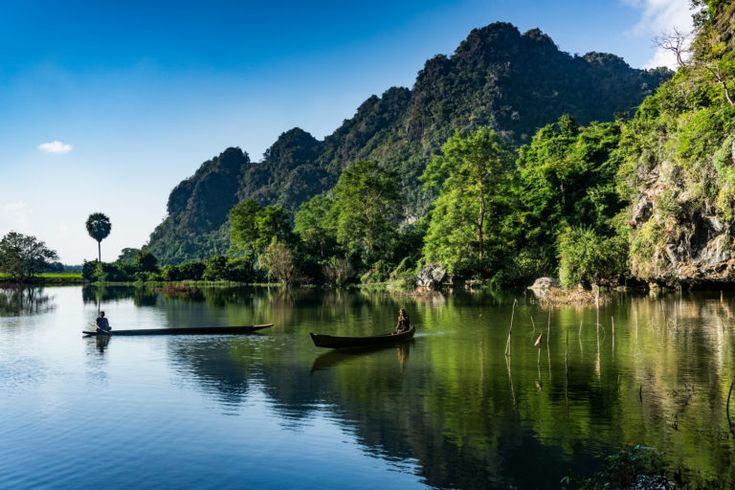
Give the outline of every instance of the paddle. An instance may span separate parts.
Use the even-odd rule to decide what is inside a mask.
[[[94,323],[88,323],[89,327],[93,330],[90,332],[85,334],[89,336],[90,336],[90,333],[93,333],[107,335],[111,335],[111,331],[112,330],[108,331],[102,329],[98,329],[97,325]]]

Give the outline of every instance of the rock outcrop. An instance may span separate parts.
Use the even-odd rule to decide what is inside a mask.
[[[735,39],[731,31],[735,16],[735,3],[714,0],[707,3],[697,15],[697,34],[692,44],[691,55],[672,80],[664,84],[642,104],[633,120],[626,125],[621,147],[625,159],[621,175],[628,177],[620,183],[629,188],[631,206],[630,221],[631,233],[630,264],[633,275],[650,283],[673,285],[719,282],[735,283],[735,256],[733,245],[735,238],[735,106],[731,93],[735,75]]]
[[[436,289],[440,288],[442,283],[447,279],[447,269],[433,263],[432,265],[424,266],[417,276],[417,287],[428,289]]]

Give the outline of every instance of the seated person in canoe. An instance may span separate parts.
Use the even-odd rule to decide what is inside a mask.
[[[112,329],[107,318],[105,316],[105,311],[100,311],[99,315],[96,321],[97,328],[96,329],[97,332],[110,332]]]
[[[404,308],[399,309],[398,321],[394,333],[397,334],[403,333],[410,330],[410,324],[408,315]]]

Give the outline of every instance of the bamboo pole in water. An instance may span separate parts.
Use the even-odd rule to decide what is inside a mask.
[[[512,377],[511,365],[510,361],[511,361],[510,357],[506,356],[505,361],[506,359],[506,366],[508,374],[509,379],[509,383],[514,409],[516,406],[516,400],[514,392],[514,389]]]
[[[565,353],[564,357],[565,369],[564,392],[565,396],[565,403],[567,411],[567,417],[569,413],[569,407],[568,388],[569,380],[568,357],[568,342],[569,332],[567,328],[566,332],[565,343]]]
[[[511,354],[511,342],[513,323],[515,308],[517,301],[518,300],[514,299],[511,318],[506,345],[505,352],[505,356],[510,356]]]
[[[612,327],[611,325],[612,333],[612,353],[614,357],[615,345],[615,328],[614,317],[611,316],[611,321]]]
[[[726,407],[726,412],[728,420],[729,426],[732,427],[733,425],[730,418],[730,400],[733,389],[733,385],[735,384],[735,380],[734,379],[731,383],[728,394],[727,402]]]
[[[580,356],[584,357],[583,356],[583,350],[582,337],[582,333],[583,319],[581,319],[580,322],[579,330],[578,335],[578,341],[580,352]]]
[[[552,374],[551,372],[550,349],[550,332],[551,314],[551,310],[549,310],[549,312],[547,324],[547,337],[546,341],[547,355],[548,368],[549,376],[549,383],[551,383],[551,378]]]
[[[565,342],[565,357],[564,355],[565,361],[565,376],[568,381],[568,341],[569,333],[567,329],[566,333]]]

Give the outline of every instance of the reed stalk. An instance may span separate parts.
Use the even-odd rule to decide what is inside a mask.
[[[506,343],[505,354],[506,357],[510,357],[511,353],[511,343],[513,323],[516,304],[517,304],[517,299],[514,299],[512,308],[512,312],[509,329]]]

